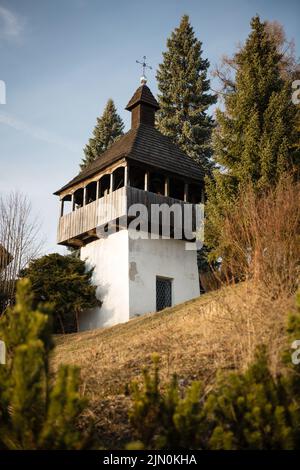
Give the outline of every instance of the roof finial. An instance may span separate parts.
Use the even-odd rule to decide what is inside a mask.
[[[152,70],[152,67],[146,63],[146,56],[143,56],[142,62],[141,62],[137,60],[136,59],[136,63],[140,64],[142,67],[142,75],[140,79],[141,84],[143,85],[147,83],[147,78],[145,72],[146,68]]]

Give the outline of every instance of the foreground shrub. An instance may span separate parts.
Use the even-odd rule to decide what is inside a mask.
[[[81,449],[86,443],[86,437],[77,429],[78,419],[85,406],[85,400],[79,395],[79,370],[73,367],[61,366],[54,382],[49,373],[49,355],[53,345],[51,339],[51,329],[48,313],[51,319],[51,309],[45,306],[36,309],[32,308],[33,302],[29,281],[25,279],[18,282],[15,308],[8,309],[7,313],[0,319],[0,339],[6,342],[7,354],[7,363],[0,366],[0,449]]]
[[[213,392],[209,394],[205,404],[204,411],[209,427],[212,431],[208,441],[208,447],[212,449],[292,449],[296,446],[299,422],[299,403],[295,406],[289,383],[284,383],[282,376],[274,379],[269,371],[266,352],[263,348],[258,350],[256,360],[244,374],[233,373],[228,376],[223,375],[218,378],[216,386]]]
[[[156,355],[154,358],[154,369],[152,375],[146,368],[143,372],[144,380],[144,385],[141,389],[135,381],[131,387],[133,401],[133,405],[129,415],[131,422],[137,433],[137,436],[147,449],[152,448],[158,449],[179,447],[186,448],[190,447],[195,448],[201,446],[201,437],[199,432],[203,418],[200,400],[202,389],[199,382],[194,382],[188,390],[183,398],[181,399],[176,375],[167,387],[165,394],[161,391],[159,383],[159,360]]]
[[[199,382],[193,382],[182,397],[176,378],[168,385],[165,391],[160,388],[157,357],[154,363],[154,371],[152,375],[144,370],[144,383],[141,388],[135,383],[132,388],[133,403],[130,413],[130,419],[137,432],[136,438],[147,448],[155,449],[180,447],[196,449],[295,449],[300,447],[300,385],[299,372],[296,365],[292,365],[290,349],[285,353],[285,361],[288,365],[279,376],[273,378],[269,368],[266,348],[259,347],[253,362],[244,373],[219,374],[213,389],[206,396]],[[300,293],[297,298],[297,310],[289,316],[288,327],[289,349],[292,340],[298,335],[300,340]]]

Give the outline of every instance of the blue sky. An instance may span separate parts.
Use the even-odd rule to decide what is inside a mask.
[[[124,107],[139,84],[140,70],[134,60],[146,55],[153,68],[148,74],[150,88],[156,93],[155,70],[160,62],[167,38],[185,13],[189,14],[197,36],[203,43],[204,56],[209,59],[213,68],[224,54],[232,54],[238,43],[246,38],[249,32],[249,20],[258,12],[263,19],[277,20],[283,24],[288,37],[295,39],[299,57],[300,38],[299,28],[300,2],[295,0],[278,1],[274,0],[230,0],[224,1],[184,0],[147,0],[0,0],[0,80],[5,80],[7,91],[7,104],[0,104],[0,192],[5,193],[17,189],[28,195],[32,203],[34,213],[40,215],[46,251],[56,251],[56,228],[59,210],[57,198],[51,194],[77,173],[83,147],[90,136],[97,116],[101,114],[108,98],[113,97],[128,130],[129,116]]]

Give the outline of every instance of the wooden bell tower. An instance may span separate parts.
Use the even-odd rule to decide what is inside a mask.
[[[93,281],[97,287],[97,294],[102,303],[101,308],[95,308],[81,314],[79,321],[81,330],[107,326],[126,321],[135,316],[150,312],[191,299],[199,295],[199,282],[196,255],[196,250],[187,250],[187,244],[194,244],[182,236],[181,240],[174,236],[178,219],[172,216],[169,222],[170,234],[168,238],[162,236],[160,223],[154,238],[149,232],[151,219],[142,227],[138,238],[131,227],[132,217],[131,210],[134,204],[142,204],[150,215],[153,205],[172,207],[174,204],[182,208],[186,205],[203,203],[204,185],[204,170],[155,128],[155,113],[160,107],[143,78],[141,85],[133,95],[126,107],[131,114],[131,129],[100,156],[68,183],[55,193],[61,200],[61,209],[58,228],[58,244],[80,248],[81,259],[85,260],[88,266],[95,268]]]

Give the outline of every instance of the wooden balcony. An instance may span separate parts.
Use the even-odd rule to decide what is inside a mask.
[[[172,198],[128,186],[119,189],[74,211],[62,216],[59,220],[57,240],[59,244],[73,246],[80,246],[93,239],[97,239],[96,228],[104,226],[109,222],[115,221],[122,219],[127,221],[128,209],[134,204],[142,204],[146,206],[149,214],[151,214],[151,208],[152,204],[166,204],[170,206],[177,204],[184,206],[185,202]]]

